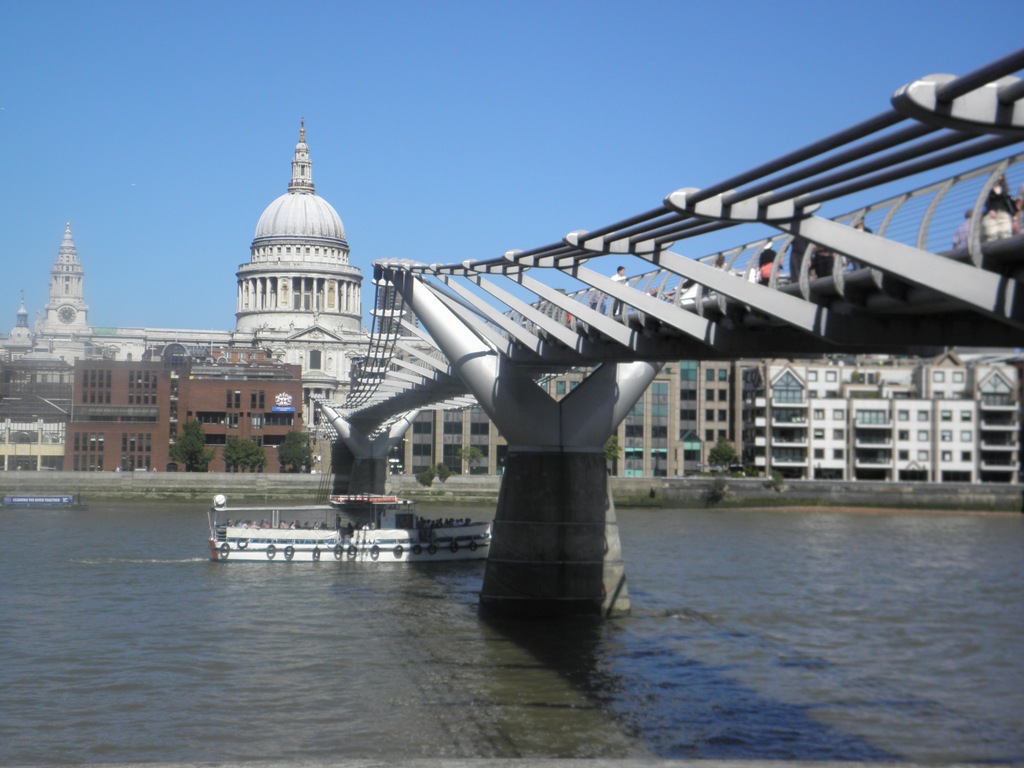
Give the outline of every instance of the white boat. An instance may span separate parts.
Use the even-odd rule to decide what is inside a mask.
[[[414,502],[396,497],[360,495],[331,497],[331,507],[310,507],[290,509],[255,508],[228,508],[226,497],[217,495],[208,514],[210,529],[209,547],[211,561],[315,562],[320,560],[386,562],[413,562],[481,559],[487,556],[491,539],[490,523],[461,519],[432,520],[416,514]],[[281,520],[282,513],[301,516],[311,510],[326,511],[323,522]],[[343,525],[342,514],[350,521]]]

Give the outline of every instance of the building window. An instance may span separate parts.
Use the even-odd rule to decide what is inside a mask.
[[[800,403],[804,401],[804,390],[800,383],[792,373],[787,371],[778,381],[775,385],[773,391],[773,399],[778,402],[791,403]]]
[[[856,417],[857,424],[885,424],[888,420],[888,415],[886,411],[882,410],[867,410],[857,412]]]
[[[810,370],[807,374],[807,380],[810,382],[816,382],[818,379],[818,372],[814,370]]]
[[[919,410],[917,413],[917,420],[920,422],[929,422],[929,412],[925,410]]]
[[[922,461],[929,461],[929,450],[919,450],[917,453],[917,460]]]
[[[969,431],[961,431],[960,438],[961,442],[968,443],[972,441],[973,437],[973,433]]]
[[[946,430],[942,430],[940,434],[940,442],[951,442],[953,438],[952,437],[952,431]]]
[[[920,442],[927,442],[929,438],[929,432],[921,430],[923,431],[918,431],[917,436],[917,440]]]
[[[312,370],[321,370],[322,364],[322,351],[314,350],[309,352],[309,368]]]
[[[830,371],[826,371],[825,378],[826,382],[835,382],[837,379],[837,375],[836,371],[828,370]]]
[[[843,420],[845,417],[845,411],[841,409],[835,409],[833,412],[833,419],[838,420]]]
[[[952,411],[948,410],[944,410],[940,412],[940,419],[944,422],[948,422],[952,420]]]
[[[899,421],[909,421],[909,412],[906,410],[899,410],[897,417]]]

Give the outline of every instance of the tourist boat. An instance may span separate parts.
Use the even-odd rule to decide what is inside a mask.
[[[352,495],[331,497],[330,506],[288,509],[254,508],[228,509],[226,497],[217,495],[209,512],[211,560],[313,562],[321,560],[384,562],[420,562],[483,559],[488,554],[491,538],[490,523],[461,519],[428,519],[417,514],[414,502],[393,496]],[[311,510],[326,510],[324,523],[281,521],[282,512],[298,516]]]

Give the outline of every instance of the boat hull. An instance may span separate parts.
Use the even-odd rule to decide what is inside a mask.
[[[236,529],[231,529],[209,540],[210,559],[215,561],[264,562],[316,562],[320,561],[393,562],[423,562],[486,559],[491,539],[489,525],[480,524],[462,527],[434,529],[427,540],[416,530],[359,530],[348,536],[321,539],[317,541],[290,536],[291,531],[262,532],[257,529],[248,535]]]

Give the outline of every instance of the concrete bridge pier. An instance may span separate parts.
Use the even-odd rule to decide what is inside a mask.
[[[630,610],[624,566],[603,448],[606,440],[639,399],[662,366],[658,362],[606,363],[596,369],[562,400],[555,400],[507,357],[498,353],[442,303],[427,286],[407,274],[396,276],[395,285],[455,370],[508,442],[509,446],[480,600],[481,612],[488,615],[527,616],[585,614],[606,616]]]
[[[317,400],[316,405],[353,454],[354,459],[348,493],[384,494],[389,473],[388,456],[390,451],[401,439],[418,414],[418,410],[404,413],[386,429],[378,433],[370,432],[347,420],[330,406]]]
[[[493,541],[486,566],[480,602],[482,616],[515,616],[614,615],[629,612],[630,603],[615,511],[610,491],[606,463],[603,453],[517,450],[508,453],[493,530]]]

